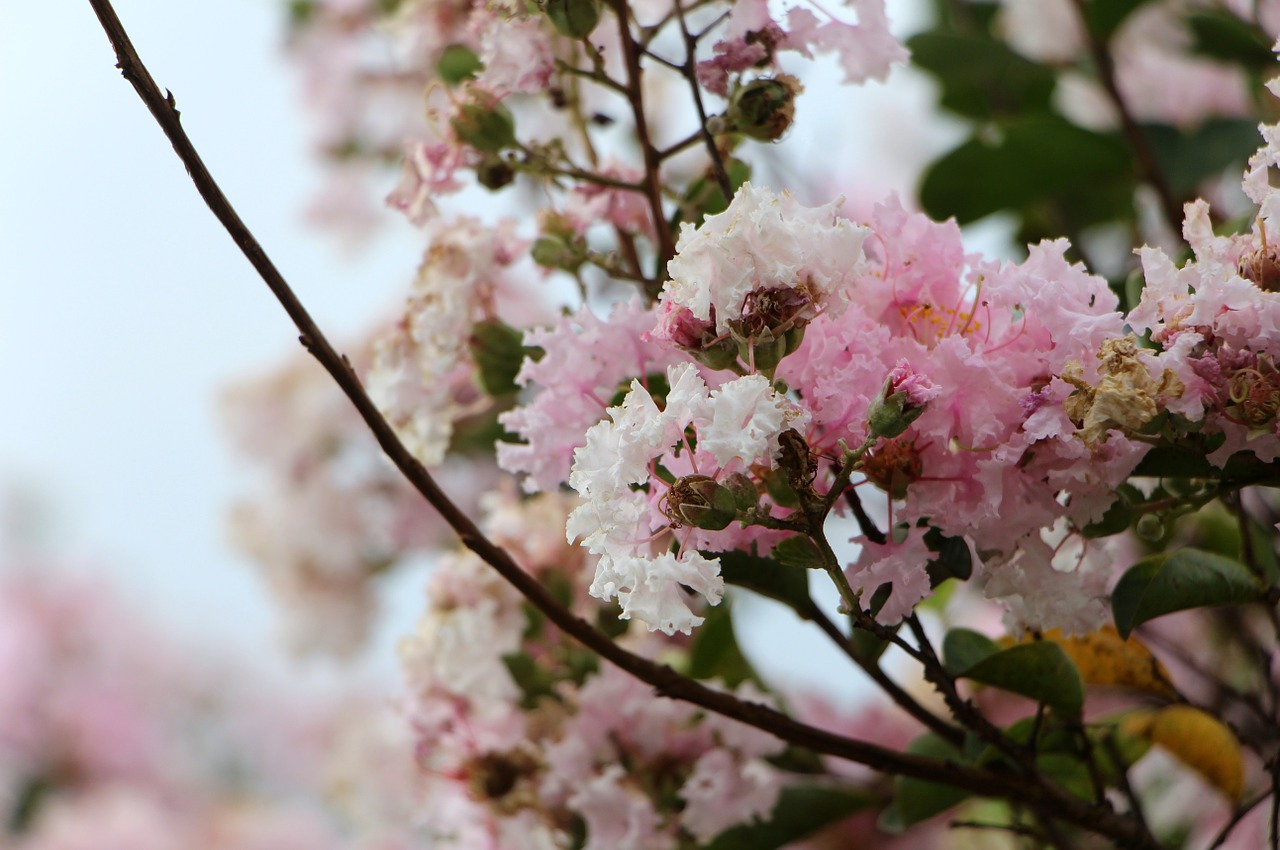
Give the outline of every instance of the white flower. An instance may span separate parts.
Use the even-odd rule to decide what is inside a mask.
[[[747,466],[761,458],[771,458],[778,451],[778,436],[783,431],[802,424],[809,416],[774,390],[767,378],[757,374],[741,377],[721,387],[710,395],[713,414],[710,425],[699,430],[700,447],[712,453],[722,468],[727,468],[736,460]]]
[[[636,380],[620,406],[608,409],[610,419],[589,428],[586,445],[576,450],[569,482],[585,501],[567,518],[566,536],[599,557],[590,593],[600,599],[619,599],[624,617],[644,621],[651,630],[688,632],[703,620],[690,609],[687,587],[713,605],[720,601],[724,587],[717,561],[686,548],[678,556],[669,551],[670,538],[661,543],[669,549],[654,556],[655,539],[668,521],[651,507],[655,487],[666,486],[650,479],[650,468],[676,448],[686,453],[685,432],[691,425],[697,434],[697,453],[706,465],[714,460],[722,469],[770,460],[777,449],[779,433],[808,417],[759,375],[743,376],[710,393],[694,365],[685,362],[667,369],[669,389],[664,410],[659,411],[649,392]],[[632,487],[648,483],[649,491]]]
[[[688,635],[694,626],[700,625],[705,619],[692,613],[682,586],[686,586],[700,594],[711,604],[718,604],[723,597],[724,581],[719,574],[720,560],[706,558],[696,551],[686,550],[678,555],[668,552],[653,559],[637,558],[628,559],[622,567],[631,574],[624,579],[627,589],[620,589],[617,594],[623,608],[622,619],[635,618],[669,635],[679,631]]]
[[[745,183],[724,212],[707,218],[698,229],[687,223],[682,224],[676,254],[668,265],[670,277],[661,298],[687,308],[696,318],[710,323],[714,309],[716,329],[724,333],[730,321],[741,318],[746,297],[756,290],[796,289],[806,292],[811,302],[802,318],[811,319],[821,305],[828,302],[839,308],[846,302],[845,286],[862,256],[862,244],[870,230],[838,216],[838,201],[816,208],[803,207],[788,194],[778,195]]]
[[[706,843],[730,827],[769,817],[780,793],[781,784],[776,770],[764,761],[756,759],[740,762],[726,749],[715,748],[702,755],[680,791],[680,796],[687,804],[681,815],[681,824],[701,843]]]

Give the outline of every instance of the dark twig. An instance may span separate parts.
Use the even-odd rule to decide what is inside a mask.
[[[673,0],[686,50],[686,57],[682,72],[689,84],[698,116],[700,129],[712,164],[712,170],[725,200],[732,199],[734,194],[723,157],[708,127],[708,119],[701,93],[701,87],[697,77],[696,66],[697,38],[689,31],[682,0]]]
[[[810,619],[901,708],[937,735],[959,749],[965,739],[963,730],[946,722],[927,709],[889,677],[875,660],[865,658],[857,652],[852,642],[828,616],[815,605],[811,611],[796,611],[801,616]]]
[[[912,613],[904,619],[917,642],[918,659],[922,664],[926,680],[933,684],[956,719],[997,748],[1021,768],[1029,777],[1036,774],[1034,762],[1028,753],[1014,746],[1005,735],[974,707],[972,703],[960,696],[953,677],[948,673],[917,617]]]
[[[880,530],[867,513],[854,487],[846,487],[842,494],[846,504],[850,509],[863,535],[870,541],[878,545],[886,544],[888,538],[885,532]],[[839,470],[838,462],[835,466],[837,474]]]
[[[1231,833],[1243,818],[1264,801],[1275,795],[1269,790],[1258,795],[1247,802],[1239,806],[1228,821],[1217,834],[1211,843],[1207,846],[1206,850],[1216,850],[1224,845]]]
[[[1103,741],[1109,756],[1116,770],[1118,784],[1130,807],[1130,814],[1136,823],[1140,825],[1142,829],[1149,831],[1141,801],[1129,779],[1129,766],[1113,735],[1107,734]]]
[[[661,159],[650,135],[641,86],[642,72],[638,45],[632,37],[626,0],[610,0],[610,5],[618,21],[620,38],[627,70],[627,79],[625,93],[633,113],[637,138],[640,144],[646,172],[646,193],[653,218],[658,250],[658,277],[665,280],[667,263],[675,255],[675,247],[663,207],[661,179]],[[657,291],[649,293],[650,297],[656,300]]]
[[[1271,782],[1271,802],[1269,820],[1269,840],[1271,850],[1277,850],[1280,846],[1280,756],[1275,756],[1270,766]]]
[[[1107,807],[1091,805],[1052,785],[1031,783],[947,761],[939,761],[884,748],[801,723],[776,710],[713,689],[622,648],[561,604],[504,550],[492,543],[440,488],[424,467],[411,455],[369,398],[347,359],[337,353],[220,190],[183,129],[171,94],[164,96],[141,61],[108,0],[89,0],[114,48],[122,75],[131,83],[172,144],[200,194],[297,326],[302,343],[346,394],[395,466],[458,534],[463,544],[488,564],[561,630],[626,672],[649,684],[662,696],[679,699],[765,731],[789,743],[824,754],[850,760],[879,771],[924,779],[963,788],[975,794],[1019,800],[1054,811],[1059,818],[1113,838],[1119,845],[1140,850],[1159,850],[1153,838]]]
[[[1085,0],[1073,0],[1086,34],[1090,51],[1098,71],[1098,76],[1117,111],[1127,141],[1136,160],[1139,177],[1152,186],[1158,197],[1163,214],[1175,232],[1180,229],[1183,218],[1182,208],[1175,197],[1167,179],[1158,162],[1149,141],[1142,131],[1120,92],[1115,74],[1114,64],[1108,46],[1103,39],[1089,24]]]

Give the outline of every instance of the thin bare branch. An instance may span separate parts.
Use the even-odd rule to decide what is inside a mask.
[[[1183,216],[1182,207],[1174,196],[1167,177],[1160,166],[1150,142],[1140,128],[1118,85],[1113,61],[1108,46],[1100,35],[1089,24],[1085,0],[1073,0],[1086,33],[1088,45],[1101,82],[1118,114],[1125,137],[1137,163],[1139,177],[1152,186],[1159,200],[1161,209],[1170,227],[1177,231],[1181,228]]]
[[[661,159],[650,135],[641,86],[643,72],[640,61],[640,48],[633,38],[630,30],[629,9],[625,0],[611,0],[610,5],[618,21],[620,38],[627,70],[626,95],[634,116],[636,135],[641,148],[645,166],[647,195],[653,218],[657,241],[660,274],[664,279],[667,263],[675,255],[675,246],[663,207],[661,179]],[[649,296],[656,299],[657,293],[652,291]]]

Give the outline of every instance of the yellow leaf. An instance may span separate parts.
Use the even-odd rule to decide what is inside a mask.
[[[1240,744],[1230,729],[1211,715],[1189,705],[1173,705],[1164,708],[1134,712],[1121,723],[1122,731],[1135,737],[1144,738],[1162,747],[1180,761],[1197,772],[1232,801],[1237,802],[1242,798],[1244,787],[1244,769]]]
[[[1087,635],[1064,638],[1060,629],[1044,632],[1039,639],[1056,642],[1074,663],[1086,684],[1130,688],[1171,700],[1177,699],[1178,695],[1164,666],[1135,636],[1123,640],[1112,625]],[[1023,642],[1036,638],[1028,637]]]

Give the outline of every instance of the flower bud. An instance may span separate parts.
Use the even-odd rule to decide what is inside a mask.
[[[756,370],[762,373],[771,374],[788,352],[787,339],[785,335],[775,337],[771,330],[765,329],[760,335],[740,341],[738,345],[738,356],[743,362],[753,365]]]
[[[508,109],[498,101],[487,102],[473,101],[460,106],[457,113],[451,120],[451,125],[459,140],[482,152],[496,153],[515,144],[514,118]]]
[[[545,0],[543,7],[551,22],[558,32],[565,36],[576,39],[584,39],[592,33],[601,19],[602,7],[600,0]]]
[[[1166,530],[1164,522],[1154,514],[1143,514],[1135,525],[1135,532],[1140,538],[1149,542],[1158,542],[1164,535]]]
[[[900,360],[888,377],[879,394],[869,407],[867,419],[871,432],[877,436],[891,439],[900,435],[924,412],[925,405],[939,394],[940,390],[927,378],[915,371],[906,360]]]
[[[726,338],[694,350],[689,350],[689,354],[700,363],[711,369],[718,371],[732,368],[738,362],[739,354],[738,346],[733,340]]]
[[[674,527],[685,525],[713,531],[723,530],[737,518],[737,498],[734,492],[705,475],[689,475],[675,481],[662,499],[660,507]]]
[[[585,261],[582,248],[570,240],[558,235],[539,236],[534,242],[531,249],[531,256],[537,264],[549,268],[560,269],[571,272],[577,271]]]
[[[795,98],[802,90],[799,81],[792,76],[783,74],[775,78],[758,79],[738,88],[733,95],[725,116],[733,130],[760,141],[774,141],[780,138],[792,123],[795,111]]]
[[[513,181],[515,173],[511,165],[499,155],[489,154],[483,157],[481,161],[476,167],[476,174],[478,182],[491,191],[495,191],[504,187]]]
[[[733,473],[725,477],[721,483],[724,489],[728,490],[733,496],[735,505],[739,513],[744,513],[758,508],[760,494],[754,481],[743,473]]]
[[[587,246],[585,240],[567,219],[555,212],[544,212],[540,217],[540,235],[534,242],[531,251],[532,259],[541,266],[575,272],[583,265],[587,257]]]

